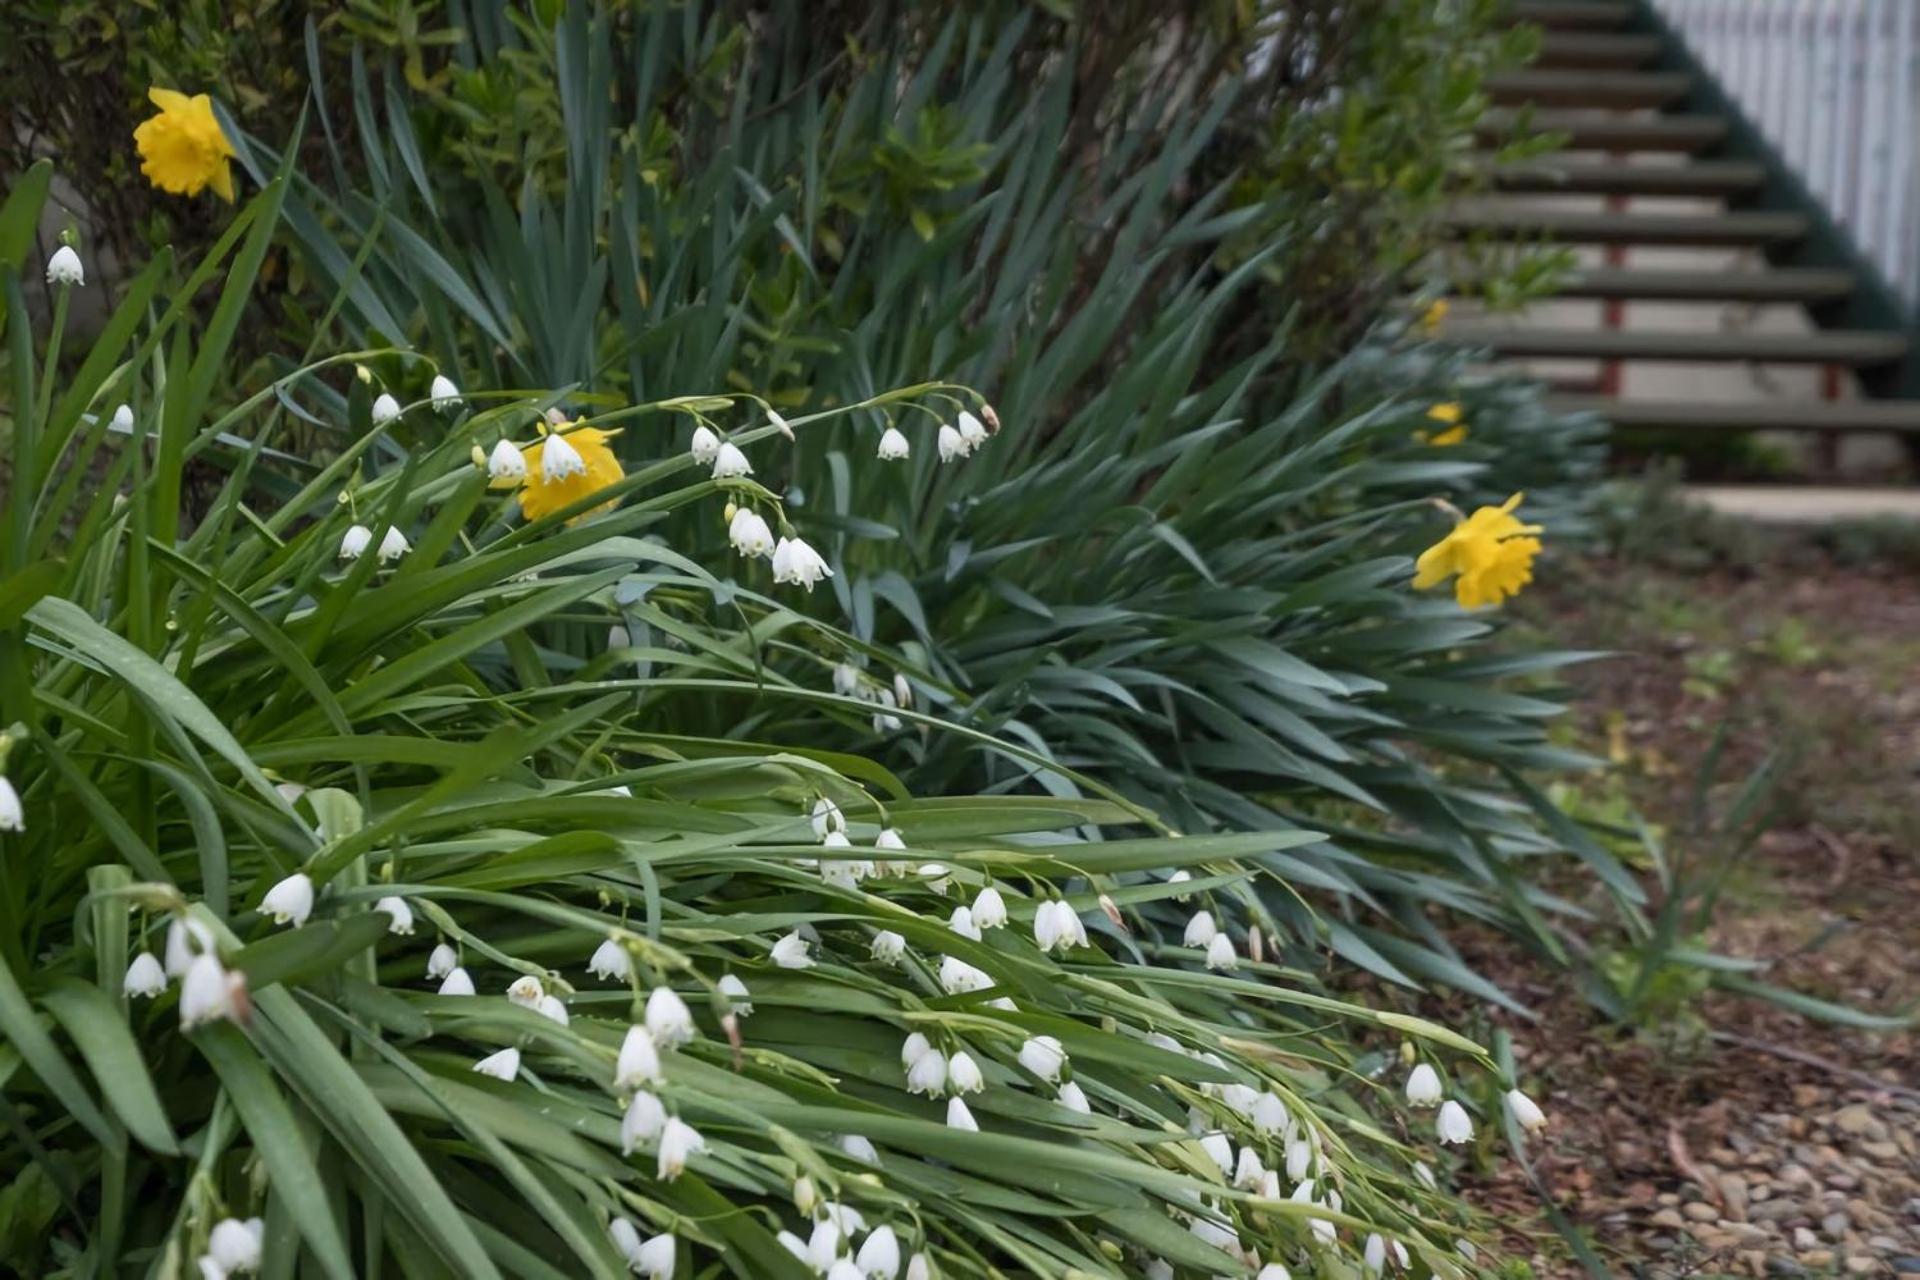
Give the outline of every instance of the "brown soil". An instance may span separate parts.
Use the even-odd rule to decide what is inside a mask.
[[[1614,769],[1573,786],[1567,799],[1588,819],[1641,815],[1652,824],[1669,861],[1687,860],[1687,897],[1705,921],[1689,945],[1765,964],[1757,980],[1862,1010],[1904,1016],[1920,1005],[1920,578],[1841,567],[1689,573],[1598,560],[1556,566],[1557,581],[1527,598],[1522,616],[1552,644],[1617,652],[1576,670],[1570,743],[1611,759]],[[1520,1078],[1547,1106],[1554,1123],[1530,1154],[1555,1199],[1615,1272],[1650,1276],[1920,1274],[1920,1032],[1846,1027],[1755,997],[1705,987],[1705,971],[1681,964],[1663,971],[1627,1026],[1604,1019],[1565,976],[1497,939],[1476,938],[1466,959],[1544,1014],[1539,1022],[1496,1017],[1514,1035]],[[1542,1275],[1581,1274],[1581,1266],[1545,1227],[1522,1167],[1505,1160],[1482,1169],[1472,1193],[1501,1219],[1534,1224],[1511,1241]],[[1772,761],[1772,780],[1745,839],[1723,828],[1750,776]],[[1723,724],[1725,739],[1695,821],[1695,791]],[[1603,971],[1631,975],[1636,956],[1601,957]],[[1649,862],[1641,867],[1657,912],[1664,884]],[[1709,902],[1699,891],[1708,878],[1720,886]],[[1596,930],[1595,947],[1620,945]]]

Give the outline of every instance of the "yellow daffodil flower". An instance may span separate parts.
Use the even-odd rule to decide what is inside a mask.
[[[1532,580],[1532,562],[1541,549],[1541,526],[1523,524],[1513,513],[1524,497],[1517,493],[1500,507],[1481,507],[1418,558],[1413,586],[1425,590],[1457,574],[1456,597],[1461,607],[1474,608],[1497,605]]]
[[[1426,336],[1431,338],[1437,335],[1450,310],[1450,303],[1445,299],[1436,299],[1425,310],[1420,319],[1422,329]]]
[[[1427,417],[1444,425],[1444,429],[1429,433],[1423,429],[1415,433],[1417,439],[1429,445],[1441,447],[1456,445],[1465,441],[1468,435],[1468,427],[1463,423],[1463,407],[1457,402],[1445,402],[1434,405],[1428,412]]]
[[[160,112],[137,126],[133,134],[142,162],[142,172],[158,189],[190,197],[210,186],[223,198],[231,203],[235,193],[228,161],[236,154],[215,116],[208,94],[190,96],[171,90],[151,87],[148,96]]]
[[[619,432],[578,425],[564,433],[556,432],[579,458],[577,467],[570,458],[567,465],[548,468],[545,451],[552,434],[522,449],[526,470],[524,482],[519,486],[519,500],[524,518],[535,521],[615,484],[624,477],[624,470],[608,443]],[[612,502],[576,515],[571,523],[611,508]]]

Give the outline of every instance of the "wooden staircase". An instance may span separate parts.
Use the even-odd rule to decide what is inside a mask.
[[[1555,401],[1566,408],[1598,411],[1619,426],[1684,432],[1779,430],[1900,433],[1920,465],[1920,357],[1909,312],[1766,141],[1644,0],[1514,0],[1513,19],[1543,28],[1541,54],[1533,67],[1493,78],[1489,88],[1495,106],[1478,129],[1483,145],[1498,145],[1523,130],[1566,134],[1565,152],[1490,174],[1492,194],[1449,215],[1451,233],[1480,240],[1557,243],[1577,248],[1583,259],[1558,296],[1600,303],[1599,327],[1560,327],[1469,318],[1457,307],[1445,333],[1504,359],[1597,361],[1601,376]],[[1822,390],[1783,398],[1757,382],[1745,395],[1703,400],[1618,398],[1621,361],[1746,366],[1814,366],[1825,371]],[[1800,308],[1811,323],[1800,332],[1721,327],[1648,327],[1634,311],[1675,315],[1674,304]],[[1689,264],[1676,249],[1735,258],[1731,266]],[[1549,204],[1561,196],[1587,198],[1571,209]]]

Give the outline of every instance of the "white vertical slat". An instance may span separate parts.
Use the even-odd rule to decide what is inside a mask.
[[[1887,0],[1863,0],[1860,22],[1861,75],[1859,86],[1861,119],[1860,124],[1859,169],[1854,183],[1856,236],[1859,244],[1871,257],[1882,244],[1882,195],[1888,176],[1889,150],[1885,128],[1890,82],[1885,73]]]
[[[1920,0],[1652,0],[1655,7],[1815,195],[1910,305],[1920,309]]]

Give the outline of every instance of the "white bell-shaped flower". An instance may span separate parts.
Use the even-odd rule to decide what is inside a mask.
[[[1090,1104],[1081,1086],[1077,1082],[1069,1081],[1060,1086],[1055,1099],[1063,1106],[1081,1114],[1091,1114]]]
[[[1263,1134],[1279,1133],[1285,1129],[1291,1118],[1284,1101],[1269,1089],[1261,1094],[1254,1101],[1251,1116],[1256,1132]]]
[[[720,444],[713,460],[711,475],[713,479],[739,478],[753,473],[753,469],[742,451],[728,440]]]
[[[910,1094],[930,1096],[937,1096],[945,1090],[948,1074],[947,1059],[937,1051],[929,1051],[922,1054],[907,1067],[907,1090]]]
[[[963,904],[952,909],[948,924],[950,929],[955,933],[975,941],[981,940],[983,934],[974,919],[971,909]]]
[[[737,553],[752,558],[770,555],[775,548],[775,539],[765,519],[748,507],[739,507],[729,525],[729,541]]]
[[[130,406],[123,403],[116,408],[111,416],[110,425],[114,431],[124,434],[130,432],[134,424],[134,418]]]
[[[1245,1145],[1239,1149],[1233,1171],[1234,1186],[1249,1190],[1257,1190],[1265,1179],[1266,1171],[1257,1153],[1251,1145]]]
[[[942,424],[937,432],[937,450],[940,461],[944,463],[966,457],[970,450],[961,434],[952,425]]]
[[[795,1180],[792,1186],[792,1201],[796,1210],[804,1217],[811,1218],[815,1209],[819,1203],[818,1189],[812,1178],[804,1175]]]
[[[908,1261],[904,1280],[933,1280],[934,1273],[930,1261],[925,1253],[916,1253]]]
[[[705,1140],[698,1131],[677,1117],[670,1117],[660,1135],[657,1163],[657,1177],[663,1180],[671,1180],[679,1176],[692,1156],[706,1151]]]
[[[646,1084],[660,1082],[663,1078],[662,1064],[657,1043],[646,1027],[634,1024],[627,1031],[617,1058],[614,1081],[614,1090],[623,1092]]]
[[[1370,1233],[1366,1239],[1363,1248],[1363,1265],[1368,1273],[1377,1276],[1384,1270],[1386,1261],[1386,1248],[1384,1239],[1378,1233]]]
[[[168,978],[160,962],[151,952],[143,951],[135,956],[123,977],[123,993],[130,997],[154,997],[164,992],[168,984]]]
[[[1268,1263],[1260,1269],[1256,1276],[1255,1280],[1292,1280],[1290,1273],[1286,1267],[1279,1263]]]
[[[980,890],[976,897],[971,910],[974,923],[982,930],[1004,927],[1008,917],[1004,898],[995,887],[988,885]]]
[[[528,474],[524,452],[509,440],[503,438],[497,442],[488,456],[487,470],[490,480],[511,483],[524,480]]]
[[[277,924],[299,926],[306,922],[314,905],[315,889],[312,879],[303,872],[297,872],[281,880],[268,890],[261,902],[260,910]]]
[[[343,534],[338,553],[338,558],[349,561],[358,559],[372,543],[372,530],[363,525],[354,524]]]
[[[462,967],[455,966],[446,975],[437,991],[440,996],[476,996],[476,988],[468,971]]]
[[[859,687],[860,680],[858,670],[850,663],[842,661],[836,664],[833,671],[833,685],[835,692],[841,696],[854,696]]]
[[[963,410],[957,420],[957,430],[969,453],[976,449],[988,440],[989,434],[984,424],[972,412]]]
[[[1443,1144],[1463,1144],[1472,1140],[1474,1130],[1471,1119],[1465,1109],[1457,1101],[1447,1100],[1440,1108],[1436,1123],[1438,1138]]]
[[[371,421],[376,426],[383,426],[401,417],[401,406],[392,394],[382,392],[373,403],[371,411]]]
[[[1237,969],[1239,960],[1231,939],[1224,932],[1216,935],[1207,946],[1206,959],[1206,966],[1209,970],[1230,971]]]
[[[975,1060],[964,1050],[950,1056],[947,1065],[948,1090],[957,1094],[982,1091],[985,1086],[984,1075]]]
[[[207,1256],[224,1272],[230,1274],[257,1271],[261,1265],[264,1245],[264,1222],[259,1219],[244,1220],[227,1218],[216,1223],[209,1234]]]
[[[900,1055],[902,1068],[909,1068],[922,1057],[932,1051],[932,1046],[928,1037],[923,1033],[917,1031],[908,1035],[903,1043]]]
[[[751,1016],[754,1010],[749,989],[742,979],[732,973],[723,975],[718,981],[717,989],[728,997],[730,1010],[736,1016],[742,1018]]]
[[[910,453],[910,443],[907,437],[895,427],[889,426],[881,437],[877,451],[877,457],[881,460],[900,460],[908,458]]]
[[[544,985],[539,978],[532,975],[524,975],[510,984],[505,994],[511,1002],[530,1009],[536,1008],[546,993]]]
[[[838,1260],[842,1250],[843,1236],[836,1222],[826,1218],[816,1224],[805,1247],[805,1259],[817,1273],[824,1273]]]
[[[49,285],[64,286],[84,286],[84,267],[80,256],[72,246],[63,244],[49,257],[46,273],[46,280]]]
[[[536,1012],[561,1026],[569,1026],[570,1016],[565,1004],[556,996],[549,994],[543,996],[535,1007]]]
[[[883,930],[874,936],[871,945],[871,955],[877,961],[884,964],[896,964],[904,957],[907,945],[904,937],[895,931]]]
[[[854,1261],[865,1280],[896,1280],[901,1264],[900,1246],[895,1232],[888,1226],[882,1225],[870,1233],[857,1251]]]
[[[1195,913],[1190,919],[1185,930],[1183,940],[1185,947],[1206,948],[1219,933],[1213,915],[1208,911],[1202,910]]]
[[[824,840],[830,833],[844,833],[848,827],[843,814],[837,803],[824,796],[817,799],[812,807],[810,821],[816,839]]]
[[[1234,1155],[1231,1143],[1225,1135],[1216,1132],[1203,1135],[1200,1139],[1201,1147],[1220,1169],[1223,1175],[1230,1175],[1234,1167]]]
[[[843,1152],[851,1158],[864,1163],[877,1165],[880,1161],[879,1153],[873,1143],[862,1135],[840,1135],[836,1142]]]
[[[672,1280],[676,1265],[678,1245],[675,1237],[669,1233],[662,1233],[649,1238],[641,1244],[636,1255],[630,1262],[630,1268],[647,1280]]]
[[[411,935],[414,931],[414,916],[409,904],[400,896],[388,895],[377,900],[372,909],[377,913],[386,914],[389,918],[388,930],[390,934],[401,935]]]
[[[816,962],[808,955],[808,942],[796,931],[784,936],[773,945],[770,955],[773,962],[779,967],[789,969],[803,969],[813,967]]]
[[[631,958],[625,947],[611,937],[602,941],[596,948],[589,960],[587,970],[589,974],[603,980],[616,981],[625,981],[630,977],[632,970]]]
[[[1405,1094],[1409,1103],[1416,1107],[1431,1107],[1439,1105],[1443,1097],[1443,1087],[1437,1072],[1429,1063],[1421,1062],[1412,1069],[1405,1083]]]
[[[894,851],[904,851],[907,847],[903,838],[897,829],[889,827],[881,830],[875,838],[875,848],[879,850]]]
[[[1286,1157],[1286,1169],[1289,1180],[1297,1182],[1310,1177],[1314,1161],[1314,1146],[1304,1139],[1298,1139],[1287,1144]]]
[[[1186,883],[1191,881],[1192,875],[1190,871],[1184,868],[1175,871],[1168,878],[1168,884]],[[1175,900],[1181,902],[1188,901],[1191,895],[1183,893],[1175,895]]]
[[[1068,902],[1062,900],[1054,903],[1054,912],[1058,936],[1057,946],[1063,951],[1076,946],[1088,946],[1088,936],[1078,911]]]
[[[1057,1083],[1067,1060],[1067,1055],[1060,1041],[1055,1036],[1041,1035],[1025,1039],[1018,1052],[1018,1060],[1023,1067],[1047,1083]]]
[[[519,1049],[510,1046],[485,1057],[474,1064],[472,1070],[477,1073],[510,1083],[516,1079],[520,1064],[521,1055]]]
[[[452,946],[443,942],[436,944],[430,954],[425,975],[429,979],[444,978],[454,970],[459,964],[458,954]]]
[[[623,1114],[621,1129],[622,1154],[629,1155],[639,1146],[657,1140],[665,1130],[668,1118],[664,1106],[656,1095],[642,1088],[634,1093]]]
[[[403,532],[396,526],[389,526],[383,535],[377,553],[380,562],[385,563],[399,559],[411,550],[410,542]]]
[[[558,484],[573,476],[586,474],[586,465],[577,448],[558,432],[548,434],[543,440],[541,450],[541,466],[543,479],[549,484]]]
[[[1517,1123],[1528,1133],[1537,1133],[1543,1131],[1547,1126],[1547,1118],[1544,1112],[1533,1100],[1520,1090],[1514,1089],[1507,1092],[1505,1099],[1506,1105]]]
[[[821,555],[804,540],[797,538],[779,540],[773,554],[773,574],[775,583],[788,583],[801,586],[810,591],[823,578],[833,576],[833,571]]]
[[[681,997],[669,987],[656,987],[647,998],[644,1017],[645,1024],[659,1048],[671,1048],[687,1042],[694,1038],[696,1030],[689,1008]]]
[[[962,1097],[955,1096],[949,1099],[946,1117],[946,1122],[949,1127],[962,1130],[978,1132],[980,1127]]]
[[[850,1258],[841,1258],[833,1263],[827,1270],[825,1274],[825,1280],[862,1280],[862,1274],[856,1264]]]
[[[24,809],[17,791],[6,777],[0,775],[0,830],[16,832],[24,832]]]
[[[444,374],[436,374],[432,381],[430,389],[430,400],[433,408],[437,411],[445,413],[458,408],[461,400],[461,394],[457,385]]]
[[[939,975],[943,989],[949,994],[960,994],[988,989],[995,984],[993,978],[984,971],[955,957],[947,956],[942,959]]]
[[[706,424],[698,424],[692,434],[690,450],[693,459],[698,465],[712,466],[719,453],[722,444],[719,436]]]
[[[617,1250],[631,1267],[636,1261],[641,1243],[641,1238],[637,1227],[631,1220],[620,1216],[616,1216],[609,1222],[608,1233]]]

